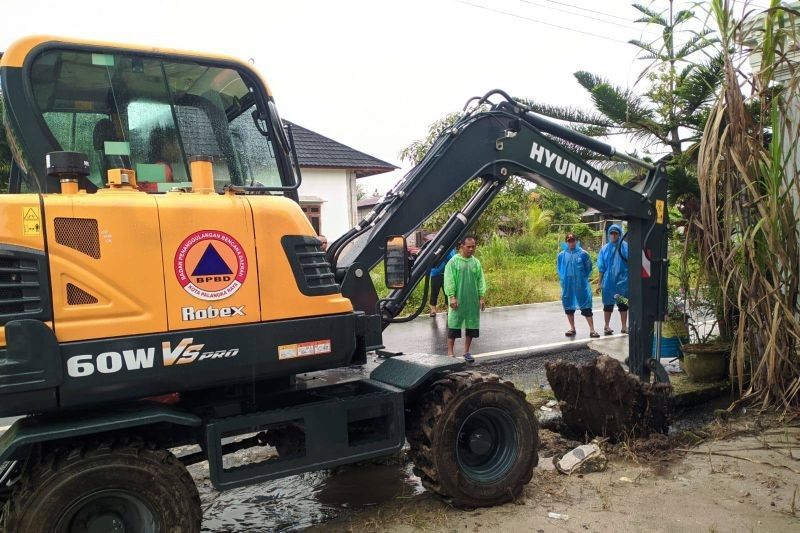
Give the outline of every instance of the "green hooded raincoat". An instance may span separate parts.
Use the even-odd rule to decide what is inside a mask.
[[[486,293],[486,284],[481,264],[474,256],[468,259],[458,254],[453,257],[446,265],[444,275],[444,291],[448,298],[448,306],[450,297],[455,296],[458,303],[458,309],[448,308],[448,329],[479,329],[480,315],[480,299]]]

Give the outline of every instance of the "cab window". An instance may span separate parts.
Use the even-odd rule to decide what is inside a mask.
[[[237,185],[281,187],[282,183],[274,139],[263,112],[257,111],[253,91],[238,71],[189,61],[169,61],[130,54],[100,54],[87,51],[51,50],[38,55],[31,68],[31,85],[35,101],[58,149],[84,152],[90,158],[91,172],[87,189],[102,187],[111,168],[130,168],[136,170],[140,188],[149,192],[163,192],[175,187],[188,186],[190,181],[188,160],[195,155],[212,156],[216,188],[221,191],[228,184]]]

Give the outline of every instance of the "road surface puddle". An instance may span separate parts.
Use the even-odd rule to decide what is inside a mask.
[[[423,492],[418,478],[411,473],[411,464],[361,464],[341,467],[332,470],[308,473],[251,486],[234,489],[220,493],[212,490],[207,482],[200,486],[204,512],[203,531],[210,533],[264,531],[295,531],[339,517],[352,510],[377,505],[398,498],[407,498]]]

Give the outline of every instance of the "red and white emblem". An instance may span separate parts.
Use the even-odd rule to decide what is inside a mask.
[[[191,295],[201,300],[220,300],[235,294],[247,278],[248,262],[243,248],[235,238],[224,232],[216,230],[201,230],[190,235],[181,243],[176,252],[174,260],[175,274],[181,286]]]

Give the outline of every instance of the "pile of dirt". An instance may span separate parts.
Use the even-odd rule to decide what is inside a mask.
[[[540,428],[539,433],[539,447],[538,452],[541,457],[560,457],[571,450],[579,446],[584,443],[570,439],[556,432]]]
[[[652,433],[667,433],[672,409],[671,386],[667,384],[653,384],[645,383],[626,371],[618,361],[607,356],[600,356],[593,361],[578,365],[560,360],[546,364],[546,370],[548,381],[559,403],[565,424],[576,434],[605,437],[613,441],[646,436]]]

